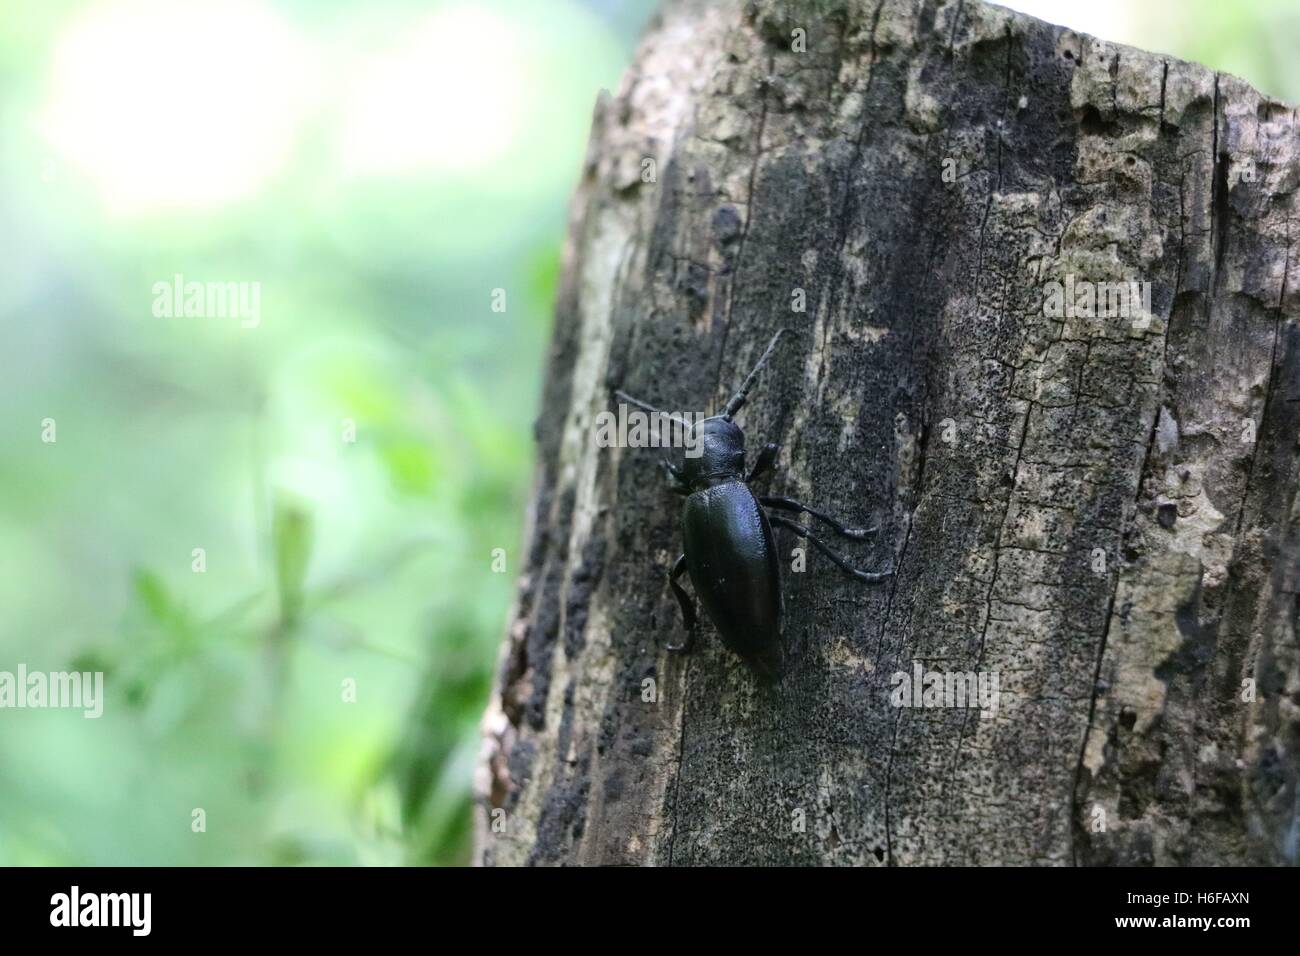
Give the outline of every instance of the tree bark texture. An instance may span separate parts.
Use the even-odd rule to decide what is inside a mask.
[[[478,855],[485,864],[1272,864],[1296,862],[1300,681],[1296,636],[1300,583],[1297,442],[1300,437],[1300,117],[1231,75],[1077,34],[976,0],[759,3],[670,3],[650,30],[617,96],[602,95],[573,208],[538,431],[538,467],[517,600],[484,733]],[[756,680],[703,623],[693,654],[666,654],[683,629],[665,574],[681,549],[680,500],[669,493],[652,448],[597,448],[592,425],[617,387],[668,410],[716,411],[781,326],[792,327],[740,417],[752,457],[766,440],[781,444],[778,470],[762,487],[816,504],[855,525],[880,524],[876,541],[846,549],[864,569],[897,568],[893,582],[865,588],[810,550],[804,574],[792,571],[793,536],[777,532],[784,570],[786,675],[772,688]],[[895,680],[919,664],[925,671],[997,673],[1001,692],[995,717],[962,707],[894,707]],[[1063,315],[1050,309],[1051,282],[1149,282],[1150,314],[1096,319],[1080,301]]]

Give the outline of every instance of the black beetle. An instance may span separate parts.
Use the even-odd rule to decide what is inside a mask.
[[[761,676],[771,681],[779,678],[784,662],[781,628],[783,612],[779,563],[771,525],[783,526],[806,538],[845,572],[866,583],[877,584],[892,576],[892,571],[872,573],[856,569],[809,530],[782,514],[768,514],[768,510],[813,516],[847,539],[863,540],[877,529],[850,529],[823,512],[785,496],[755,496],[749,485],[773,467],[778,450],[776,444],[767,443],[746,477],[744,433],[732,418],[746,402],[751,387],[787,329],[780,329],[722,413],[699,422],[703,452],[697,457],[686,457],[680,469],[665,458],[661,461],[677,493],[685,497],[681,523],[685,550],[669,571],[669,582],[680,606],[688,637],[680,644],[668,644],[668,651],[689,651],[694,635],[696,618],[692,603],[677,579],[688,570],[694,589],[725,645]],[[662,417],[668,415],[617,390],[616,397]]]

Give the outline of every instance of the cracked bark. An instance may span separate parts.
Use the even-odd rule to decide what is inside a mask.
[[[545,391],[526,555],[480,766],[480,857],[484,863],[1107,864],[1295,863],[1300,730],[1300,501],[1296,497],[1300,404],[1300,285],[1292,225],[1300,205],[1300,117],[1231,76],[1093,39],[973,0],[711,4],[671,2],[649,33],[618,95],[601,97],[571,219]],[[818,503],[855,524],[880,523],[879,540],[851,550],[861,567],[898,566],[893,584],[865,590],[811,552],[806,573],[785,573],[787,673],[778,688],[762,688],[703,626],[695,654],[671,658],[662,647],[682,626],[665,578],[682,538],[652,449],[597,449],[591,424],[616,386],[672,410],[716,410],[778,326],[803,333],[778,352],[741,419],[753,453],[767,440],[783,447],[770,491]],[[891,707],[892,675],[919,662],[931,670],[997,672],[1002,699],[991,720],[965,709]],[[1150,316],[1047,315],[1047,283],[1149,282]],[[792,50],[793,30],[806,31],[806,52]],[[655,161],[656,182],[642,182],[644,159]]]

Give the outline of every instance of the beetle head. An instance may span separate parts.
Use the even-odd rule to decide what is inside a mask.
[[[693,487],[707,486],[718,478],[738,478],[743,475],[745,460],[745,441],[743,431],[729,417],[715,416],[706,419],[696,425],[692,433],[692,440],[700,442],[701,452],[698,456],[684,458],[683,477]]]

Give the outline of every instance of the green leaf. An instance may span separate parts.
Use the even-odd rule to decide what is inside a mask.
[[[313,521],[310,511],[301,503],[281,494],[276,499],[273,512],[272,533],[281,621],[286,627],[293,627],[298,621],[303,603],[303,587],[312,547]]]

